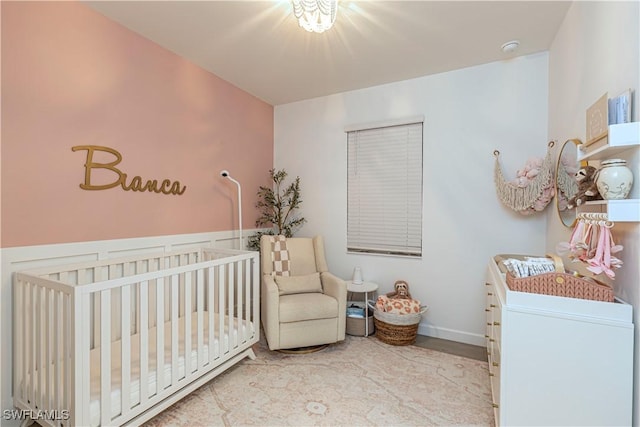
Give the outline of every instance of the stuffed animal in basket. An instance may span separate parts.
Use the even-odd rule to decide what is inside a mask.
[[[386,296],[390,299],[412,299],[411,295],[409,291],[409,286],[407,282],[401,280],[397,280],[394,285],[394,291],[387,293]]]
[[[602,198],[599,193],[596,183],[597,173],[597,169],[592,166],[585,166],[578,170],[575,175],[575,178],[578,183],[578,191],[567,203],[567,207],[571,209],[584,203],[587,201],[596,200],[601,200]]]
[[[376,303],[376,309],[386,313],[405,314],[419,313],[421,309],[419,301],[412,298],[409,292],[409,286],[407,282],[400,280],[395,282],[394,287],[394,291],[378,297]]]

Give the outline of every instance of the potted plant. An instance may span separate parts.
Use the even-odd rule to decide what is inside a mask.
[[[248,242],[249,249],[254,250],[259,250],[260,244],[260,239],[262,235],[283,235],[286,237],[292,237],[295,232],[306,222],[305,218],[297,216],[296,212],[299,208],[302,202],[300,194],[300,177],[296,177],[294,181],[285,186],[284,182],[288,174],[284,169],[279,170],[271,169],[269,172],[273,184],[273,188],[260,186],[257,193],[258,199],[255,205],[260,211],[260,216],[255,223],[257,227],[271,226],[272,228],[268,230],[259,232],[249,237]]]

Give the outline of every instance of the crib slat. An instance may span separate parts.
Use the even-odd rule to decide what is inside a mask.
[[[209,339],[208,343],[209,349],[209,363],[212,364],[214,359],[215,353],[214,330],[214,315],[215,311],[214,304],[214,267],[210,267],[207,269],[208,273],[208,293],[207,291],[208,301],[207,305],[209,326],[208,328],[209,332]]]
[[[90,323],[93,325],[92,338],[92,346],[97,347],[101,345],[100,338],[100,324],[102,317],[101,318],[100,307],[99,302],[97,301],[99,297],[97,293],[90,293],[91,302],[91,306],[93,310],[92,318],[97,320]],[[94,277],[95,278],[97,267],[94,267],[89,269],[83,269],[78,271],[78,279],[81,284],[88,283],[92,280],[88,280],[87,278],[90,274],[89,272],[93,271]],[[98,275],[99,278],[99,272]]]
[[[35,401],[38,409],[43,409],[44,405],[43,398],[46,392],[45,389],[45,369],[46,361],[45,357],[46,345],[46,334],[42,333],[46,330],[45,319],[43,312],[43,308],[45,305],[43,301],[44,288],[36,287],[37,309],[36,315],[37,319],[37,345],[36,349],[38,357],[38,363],[36,397]]]
[[[36,376],[37,374],[37,330],[39,326],[37,319],[37,314],[38,310],[37,305],[37,287],[31,283],[30,290],[31,304],[33,311],[36,316],[34,316],[29,319],[30,327],[30,353],[29,357],[31,366],[30,371],[30,376],[33,380],[29,383],[29,399],[31,404],[35,406],[37,404],[36,400],[37,380]]]
[[[250,320],[251,312],[250,314],[251,302],[251,290],[250,286],[251,280],[251,260],[247,260],[244,262],[245,270],[245,280],[243,286],[245,289],[245,311],[243,317],[245,325],[242,329],[244,332],[244,341],[246,342],[251,338],[250,333]]]
[[[192,286],[192,275],[189,273],[185,273],[185,286],[184,290],[185,294],[185,307],[184,311],[185,327],[184,363],[185,367],[185,378],[189,378],[192,372],[191,365],[191,340],[192,326],[191,322],[192,302],[191,292]]]
[[[227,286],[229,295],[227,323],[228,323],[227,329],[228,331],[228,346],[229,351],[233,348],[237,347],[237,334],[234,333],[235,303],[234,296],[235,294],[234,289],[236,285],[235,278],[235,270],[238,264],[234,262],[228,266],[228,279]]]
[[[156,334],[157,332],[156,341],[156,374],[157,394],[160,394],[164,389],[164,382],[165,378],[164,369],[164,303],[164,277],[157,278],[156,291]]]
[[[238,318],[237,322],[234,320],[231,320],[231,325],[235,325],[237,323],[238,326],[234,328],[235,332],[234,334],[237,340],[236,343],[240,342],[240,343],[244,342],[244,334],[242,331],[242,320],[243,314],[244,300],[242,299],[244,294],[243,290],[244,284],[243,280],[245,276],[243,268],[244,261],[240,260],[236,263],[238,270],[238,279],[236,287],[238,288],[238,293],[237,298],[238,304],[238,308],[236,312]]]
[[[142,405],[146,404],[148,397],[148,384],[149,352],[148,321],[149,317],[148,310],[148,297],[149,299],[148,285],[148,281],[142,281],[139,286],[140,288],[140,404]]]
[[[122,340],[121,331],[122,329],[121,324],[122,318],[120,314],[122,312],[121,301],[121,290],[122,286],[111,289],[111,309],[112,311],[109,316],[111,327],[112,335],[110,338],[112,342],[116,340]],[[124,263],[116,262],[105,267],[106,272],[109,280],[121,278],[124,274]]]
[[[225,333],[224,329],[225,325],[225,291],[224,293],[225,285],[225,271],[228,266],[220,265],[218,272],[219,276],[218,285],[218,332],[219,354],[222,355],[228,351],[227,345],[227,341],[225,338]]]
[[[13,289],[15,298],[16,307],[22,308],[21,312],[14,312],[15,324],[14,322],[15,338],[14,344],[18,354],[26,355],[25,350],[25,340],[26,336],[25,325],[25,321],[26,313],[31,311],[25,309],[28,307],[25,297],[25,286],[22,280],[18,279],[17,284]],[[15,371],[17,375],[14,377],[13,388],[14,394],[23,399],[24,399],[24,384],[26,383],[25,366],[24,359],[19,357],[19,360],[13,360]]]
[[[156,306],[152,301],[156,301],[157,283],[157,279],[153,279],[149,280],[148,285],[148,289],[149,293],[148,298],[149,303],[148,305],[149,311],[148,316],[149,326],[152,327],[157,326],[156,321]],[[148,272],[153,272],[157,271],[157,264],[158,258],[151,258],[148,263]]]
[[[28,371],[31,379],[33,379],[29,382],[28,391],[28,398],[31,404],[35,406],[37,404],[35,398],[36,396],[37,380],[36,376],[37,372],[37,362],[36,358],[37,352],[37,330],[39,326],[37,319],[38,308],[37,307],[37,287],[33,284],[29,283],[29,292],[31,308],[33,310],[34,316],[28,318],[29,328],[29,364],[30,366]]]
[[[23,308],[20,312],[15,312],[15,325],[16,331],[14,344],[23,357],[13,361],[15,369],[17,373],[13,386],[14,391],[20,398],[25,399],[26,372],[26,362],[23,358],[28,355],[26,348],[27,334],[27,313],[31,313],[26,296],[26,284],[20,279],[17,285],[14,289],[16,297],[16,306]]]
[[[121,291],[121,376],[122,374],[121,383],[121,400],[122,414],[126,414],[131,408],[130,397],[131,393],[127,391],[130,390],[131,370],[131,366],[132,362],[131,357],[131,285],[125,285]]]
[[[71,409],[73,396],[72,393],[73,388],[72,369],[73,365],[72,364],[73,357],[72,348],[72,330],[71,315],[72,311],[71,304],[72,299],[70,295],[65,295],[64,300],[64,311],[63,316],[64,330],[65,330],[63,347],[64,359],[64,379],[65,389],[63,399],[63,407],[66,409]]]
[[[14,350],[14,354],[21,354],[22,348],[22,319],[19,313],[14,313],[11,334],[13,338],[12,346]],[[22,361],[13,360],[13,374],[11,380],[11,385],[14,397],[21,398],[22,378]],[[13,299],[11,303],[14,307],[19,307],[24,310],[23,300],[21,296],[22,285],[18,279],[13,279],[12,296]]]
[[[197,326],[197,359],[198,369],[202,369],[205,363],[204,354],[204,338],[203,315],[204,284],[204,271],[200,267],[197,271],[196,289],[197,295],[196,294]]]
[[[251,283],[247,286],[250,286],[253,300],[252,304],[251,304],[253,312],[251,320],[253,323],[254,330],[252,332],[252,338],[257,341],[260,336],[260,280],[261,282],[258,258],[256,257],[250,261],[252,270]]]
[[[141,316],[140,310],[134,310],[136,318],[135,321],[135,327],[134,331],[139,334],[141,330],[140,316]],[[134,306],[136,307],[140,307],[141,289],[139,284],[136,288],[135,300],[136,299]],[[143,265],[142,261],[138,261],[134,263],[135,274],[139,274],[143,273]]]
[[[53,370],[55,365],[51,365],[56,362],[54,351],[54,341],[56,330],[54,327],[53,305],[54,299],[54,290],[44,288],[45,294],[45,313],[47,337],[46,338],[46,367],[45,371],[46,385],[46,395],[45,408],[50,410],[54,408],[53,381]]]
[[[55,389],[54,393],[54,408],[59,410],[64,409],[62,399],[63,397],[61,392],[62,388],[62,366],[64,362],[64,356],[61,352],[61,348],[60,343],[63,342],[65,332],[62,324],[63,304],[63,292],[56,292],[55,295],[54,305],[55,309],[54,326],[53,326],[56,336],[54,340],[54,376],[53,380]]]
[[[178,308],[179,281],[177,275],[172,275],[171,278],[171,349],[171,370],[172,376],[171,385],[176,386],[179,380],[178,359],[178,352],[179,348],[178,337],[179,306]]]
[[[100,293],[101,322],[100,320],[100,377],[101,396],[100,401],[101,426],[107,426],[111,424],[111,323],[109,319],[111,311],[111,290],[102,290]]]
[[[74,297],[71,303],[74,313],[73,318],[70,323],[74,329],[74,336],[72,345],[73,351],[73,358],[72,362],[73,370],[72,388],[73,394],[71,409],[72,417],[71,423],[75,425],[89,425],[90,379],[90,340],[91,326],[90,307],[90,301],[89,294],[82,293],[79,288],[74,288]]]

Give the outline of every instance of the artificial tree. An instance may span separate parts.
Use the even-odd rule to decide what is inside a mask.
[[[279,170],[271,169],[269,172],[273,184],[273,188],[260,186],[257,193],[258,199],[255,205],[260,211],[260,216],[256,221],[256,227],[272,226],[268,230],[260,231],[248,238],[248,247],[253,250],[259,250],[260,244],[260,239],[262,235],[283,235],[286,237],[292,237],[295,232],[306,222],[306,218],[296,216],[296,212],[299,208],[302,202],[300,194],[300,178],[299,176],[286,187],[284,182],[288,174],[284,169]]]

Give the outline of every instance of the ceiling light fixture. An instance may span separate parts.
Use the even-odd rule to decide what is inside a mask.
[[[338,0],[292,0],[294,15],[298,20],[300,26],[309,32],[321,33],[331,28],[336,20],[337,12],[337,4]]]
[[[519,46],[520,42],[516,40],[514,40],[503,44],[501,47],[502,51],[507,54],[510,53],[514,52]]]

